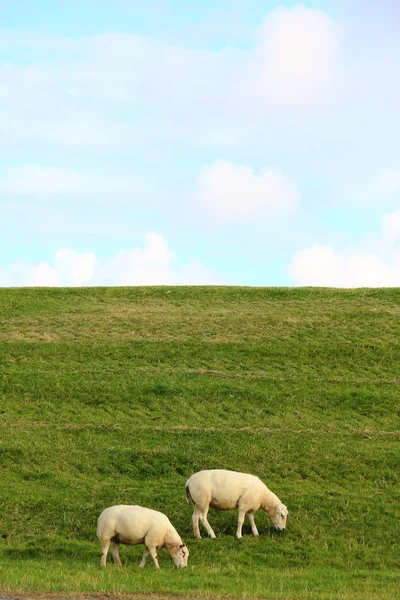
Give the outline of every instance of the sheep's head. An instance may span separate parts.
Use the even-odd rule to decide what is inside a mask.
[[[276,529],[281,531],[286,528],[286,523],[288,512],[287,507],[281,502],[278,506],[271,511],[270,515],[275,528]]]
[[[185,544],[180,544],[173,547],[171,551],[171,556],[177,568],[186,568],[187,566],[189,551]]]

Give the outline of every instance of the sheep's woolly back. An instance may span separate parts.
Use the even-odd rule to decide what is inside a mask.
[[[99,517],[97,527],[97,536],[102,537],[106,536],[111,537],[117,533],[128,534],[138,531],[142,532],[147,531],[151,528],[172,540],[180,541],[180,537],[176,530],[166,515],[160,512],[140,506],[128,505],[118,505],[107,508],[103,511]]]
[[[113,544],[113,557],[116,564],[121,565],[118,548],[120,544],[132,545],[145,544],[146,548],[139,566],[144,567],[148,553],[152,556],[156,568],[159,568],[157,557],[157,549],[166,548],[177,567],[186,567],[189,551],[176,530],[166,515],[157,511],[136,505],[117,505],[105,509],[98,518],[97,534],[100,539],[102,547],[101,566],[106,567],[107,555],[111,540]]]
[[[233,506],[229,506],[233,500],[237,501],[245,493],[253,490],[254,494],[254,498],[258,497],[264,510],[269,511],[277,507],[280,503],[279,498],[272,492],[267,487],[258,477],[253,475],[239,472],[221,469],[214,469],[200,471],[192,475],[186,482],[186,498],[188,503],[192,503],[200,506],[205,503],[207,498],[210,505],[217,508],[233,508]],[[220,501],[220,506],[216,506],[217,501]]]

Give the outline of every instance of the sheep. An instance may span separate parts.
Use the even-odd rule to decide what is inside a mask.
[[[159,568],[157,557],[157,550],[165,547],[171,556],[177,568],[187,567],[189,551],[167,516],[160,512],[136,505],[116,505],[105,509],[99,516],[97,526],[97,535],[100,540],[102,548],[101,559],[101,566],[106,567],[107,552],[112,541],[112,555],[116,564],[122,566],[119,554],[119,543],[130,545],[144,544],[145,548],[140,565],[140,567],[144,567],[149,553],[154,561],[155,568]]]
[[[242,538],[242,528],[245,516],[247,513],[254,537],[259,535],[254,519],[254,512],[260,509],[264,510],[270,517],[276,530],[285,530],[288,512],[287,508],[274,493],[270,491],[258,477],[248,474],[220,469],[213,470],[203,470],[192,475],[186,482],[186,498],[188,503],[192,502],[195,506],[192,518],[194,537],[201,538],[199,527],[199,518],[211,538],[216,538],[215,534],[207,519],[207,514],[210,507],[221,510],[238,508],[238,525],[236,535],[238,539]]]

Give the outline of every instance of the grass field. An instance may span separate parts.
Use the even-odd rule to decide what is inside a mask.
[[[219,594],[235,597],[379,599],[398,598],[400,525],[399,500],[400,289],[370,290],[187,287],[171,288],[44,289],[0,289],[1,321],[0,490],[0,592],[43,592],[100,593],[110,595],[159,592],[200,598]],[[235,540],[236,512],[210,511],[209,518],[218,539],[193,540],[190,507],[185,501],[184,482],[196,470],[219,467],[258,474],[290,509],[287,531],[275,533],[265,513],[255,515],[261,537],[253,538],[246,520],[243,540]],[[159,552],[161,570],[156,571],[150,561],[144,570],[138,568],[143,547],[121,547],[122,570],[109,563],[105,571],[99,567],[99,546],[95,533],[97,518],[103,508],[116,503],[140,504],[166,512],[190,548],[189,569],[177,571],[165,550]]]

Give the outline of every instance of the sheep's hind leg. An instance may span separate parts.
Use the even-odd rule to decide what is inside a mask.
[[[208,521],[207,517],[208,511],[208,507],[202,511],[200,515],[200,519],[205,528],[206,528],[207,532],[212,539],[216,538],[216,536],[213,530]]]
[[[112,554],[115,564],[119,565],[117,566],[122,566],[119,553],[119,543],[115,541],[113,541],[112,544]]]
[[[199,521],[201,514],[201,510],[196,506],[195,505],[192,517],[193,531],[193,533],[194,537],[200,539],[201,537],[199,526]]]
[[[252,512],[250,512],[246,514],[248,514],[248,518],[251,526],[252,532],[254,536],[259,536],[259,533],[255,524],[254,515]]]
[[[142,568],[146,567],[145,566],[146,560],[149,555],[149,551],[146,546],[143,553],[142,559],[139,566]]]
[[[101,566],[104,567],[106,566],[107,554],[109,549],[110,543],[110,539],[101,539],[102,552],[101,555]]]

